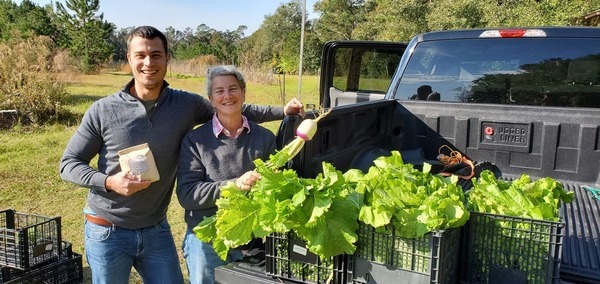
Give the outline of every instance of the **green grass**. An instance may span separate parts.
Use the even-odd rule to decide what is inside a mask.
[[[19,212],[47,216],[60,216],[62,224],[62,239],[73,244],[73,251],[84,255],[82,210],[87,194],[87,190],[61,180],[58,174],[59,160],[69,139],[77,127],[77,123],[72,122],[65,125],[59,124],[35,127],[19,126],[11,130],[0,130],[0,194],[0,210],[13,209]],[[103,73],[99,75],[76,75],[64,79],[69,85],[69,97],[65,107],[77,117],[81,117],[85,111],[95,100],[114,93],[120,89],[131,79],[130,75],[115,73]],[[263,105],[284,106],[280,94],[283,88],[277,84],[263,84],[248,82],[247,103]],[[175,198],[172,198],[168,216],[179,251],[186,227],[183,217],[183,210]],[[179,76],[166,78],[172,88],[183,89],[204,95],[205,84],[204,79],[186,76]],[[303,76],[302,83],[301,99],[304,103],[318,104],[318,78],[314,76]],[[285,103],[297,95],[297,76],[286,76],[285,91],[286,89]],[[91,282],[89,268],[84,258],[84,277],[86,283]],[[275,132],[280,122],[270,122],[262,125]],[[133,272],[130,283],[140,283],[139,277]],[[184,261],[181,257],[182,270],[186,273]]]

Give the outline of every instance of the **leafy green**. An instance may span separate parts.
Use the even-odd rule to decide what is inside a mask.
[[[376,228],[392,223],[398,231],[400,237],[411,238],[420,237],[434,230],[441,230],[459,227],[465,224],[469,217],[469,213],[464,205],[465,199],[462,187],[458,186],[456,177],[444,177],[430,173],[431,165],[425,164],[422,171],[415,169],[412,164],[404,164],[401,154],[397,151],[392,151],[391,156],[377,158],[359,183],[364,185],[364,204],[360,209],[359,220]]]
[[[475,256],[475,260],[481,269],[478,273],[486,274],[489,267],[498,266],[510,269],[517,269],[525,272],[529,283],[542,283],[546,280],[549,252],[556,243],[551,223],[546,221],[559,221],[559,208],[561,202],[571,202],[574,198],[574,193],[566,191],[562,184],[551,178],[545,177],[532,182],[530,176],[524,174],[513,182],[497,179],[491,171],[485,170],[480,175],[479,179],[473,179],[473,188],[467,192],[469,210],[490,214],[477,216],[473,225],[477,227],[476,234],[472,235],[473,239],[471,243],[482,253]],[[533,221],[529,219],[537,219],[543,221]]]
[[[357,236],[355,231],[358,227],[358,214],[362,199],[354,190],[355,183],[350,181],[360,175],[357,171],[350,171],[346,176],[329,164],[323,162],[323,172],[313,179],[299,177],[295,171],[287,169],[275,170],[271,166],[259,159],[255,160],[256,170],[262,177],[250,191],[240,191],[233,183],[229,183],[221,188],[221,198],[216,202],[218,209],[216,215],[205,219],[194,230],[199,239],[212,242],[215,250],[224,260],[228,250],[247,243],[254,238],[261,238],[273,233],[286,233],[292,230],[305,241],[309,250],[322,258],[326,258],[345,253],[354,253]]]
[[[287,169],[274,169],[271,161],[254,160],[256,170],[262,177],[250,191],[241,191],[231,182],[221,188],[221,198],[216,202],[218,209],[216,215],[205,219],[194,230],[199,239],[212,243],[218,254],[224,259],[228,250],[245,244],[254,238],[261,238],[273,233],[285,233],[292,231],[305,242],[309,250],[324,259],[344,253],[351,254],[356,250],[358,220],[377,228],[393,222],[403,237],[419,237],[431,231],[462,226],[470,216],[464,205],[464,196],[456,178],[447,178],[430,174],[430,165],[425,165],[423,171],[416,170],[412,165],[403,163],[400,153],[395,150],[390,157],[379,157],[366,174],[356,169],[351,169],[344,173],[335,169],[330,163],[322,162],[323,171],[314,178],[300,178],[295,171]]]
[[[225,245],[231,248],[240,246],[246,244],[252,240],[257,222],[257,214],[261,208],[257,204],[235,186],[232,181],[220,189],[222,198],[218,199],[216,203],[219,209],[217,212],[217,219],[215,225],[217,229],[217,233],[222,239]]]
[[[480,179],[473,179],[473,188],[467,192],[468,198],[468,207],[471,211],[535,219],[555,221],[559,220],[559,210],[561,202],[570,202],[574,200],[574,192],[565,190],[562,184],[551,178],[547,177],[532,181],[530,176],[524,174],[518,179],[511,182],[497,179],[492,171],[486,170],[480,174]]]

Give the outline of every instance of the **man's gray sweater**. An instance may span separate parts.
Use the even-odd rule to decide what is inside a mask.
[[[90,189],[87,202],[89,206],[95,213],[120,227],[132,229],[141,228],[156,224],[165,217],[174,187],[181,140],[195,126],[212,119],[213,109],[208,100],[198,95],[183,91],[169,88],[166,81],[152,113],[148,114],[143,104],[128,92],[133,83],[133,79],[120,92],[96,101],[86,112],[79,127],[68,143],[60,162],[60,175],[62,179]],[[117,151],[143,143],[148,143],[154,157],[161,179],[153,183],[147,188],[128,197],[120,195],[105,188],[106,177],[121,172]],[[250,120],[261,122],[283,118],[283,108],[266,106],[246,105],[243,112]],[[97,167],[90,166],[90,162],[98,154]]]

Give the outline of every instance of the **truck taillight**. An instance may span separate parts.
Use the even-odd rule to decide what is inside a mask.
[[[542,30],[538,29],[500,29],[498,30],[488,30],[481,33],[479,37],[482,38],[510,38],[531,37],[546,37],[546,33]]]

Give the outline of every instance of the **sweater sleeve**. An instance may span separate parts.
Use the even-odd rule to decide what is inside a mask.
[[[283,107],[264,106],[258,105],[244,105],[242,112],[248,119],[257,123],[261,123],[269,121],[280,120],[284,118],[284,111]]]
[[[220,187],[226,184],[230,180],[220,181],[207,181],[206,176],[206,168],[202,161],[198,145],[193,141],[198,139],[191,138],[193,132],[189,132],[182,141],[177,176],[177,182],[176,193],[179,201],[182,207],[187,210],[198,210],[211,208],[216,206],[216,201],[220,196]]]
[[[246,116],[249,120],[257,123],[261,123],[271,121],[280,120],[284,118],[284,108],[271,106],[248,104],[244,104],[242,111],[242,114]],[[193,98],[197,106],[195,122],[198,124],[202,124],[211,119],[214,112],[214,109],[209,100],[202,96],[193,94]]]
[[[68,143],[61,158],[59,168],[60,177],[64,180],[94,190],[106,192],[105,182],[107,175],[97,170],[90,166],[90,162],[99,152],[102,146],[103,141],[100,133],[98,115],[95,103],[85,114],[80,125]]]

